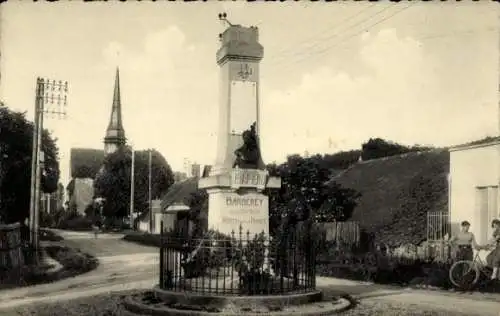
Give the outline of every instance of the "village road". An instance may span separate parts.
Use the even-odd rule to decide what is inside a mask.
[[[97,295],[111,292],[136,289],[151,289],[158,281],[159,254],[157,248],[143,246],[121,240],[122,234],[102,234],[95,240],[93,234],[89,233],[57,231],[65,239],[62,243],[69,246],[79,248],[84,252],[90,253],[98,257],[100,264],[96,270],[83,275],[53,283],[11,290],[0,291],[0,315],[2,310],[34,303],[48,303]],[[392,304],[396,303],[417,306],[427,309],[443,310],[471,315],[500,316],[500,295],[475,293],[471,294],[461,294],[438,291],[405,289],[398,287],[384,286],[366,283],[323,277],[317,277],[317,284],[320,289],[324,290],[326,295],[349,294],[362,301]]]
[[[59,243],[70,247],[78,248],[83,252],[92,254],[98,258],[99,262],[97,269],[79,276],[62,280],[57,282],[9,290],[0,291],[0,315],[2,309],[40,302],[49,302],[88,296],[114,291],[148,288],[152,287],[158,281],[159,252],[157,248],[144,246],[131,243],[122,240],[123,234],[100,234],[96,240],[92,233],[82,232],[55,231],[65,239]]]

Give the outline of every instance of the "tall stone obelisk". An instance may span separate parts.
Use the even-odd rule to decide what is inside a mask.
[[[219,97],[219,124],[217,158],[208,178],[199,179],[199,188],[206,188],[209,196],[208,228],[217,230],[223,233],[239,232],[240,227],[252,235],[264,232],[267,236],[269,232],[269,201],[267,196],[261,193],[266,188],[280,188],[281,182],[280,178],[269,177],[261,156],[259,134],[259,64],[263,57],[263,47],[258,40],[258,27],[244,27],[240,25],[233,25],[228,22],[223,14],[218,17],[230,25],[220,36],[221,46],[217,53],[217,62],[220,68]]]

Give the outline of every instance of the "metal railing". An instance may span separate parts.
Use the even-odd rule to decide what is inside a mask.
[[[301,293],[313,291],[315,287],[315,251],[310,234],[293,234],[289,237],[278,240],[269,238],[262,234],[252,236],[248,233],[238,232],[225,235],[212,231],[208,232],[203,238],[188,238],[178,237],[174,234],[163,232],[163,221],[160,228],[162,228],[160,254],[160,277],[159,284],[161,289],[182,292],[192,292],[216,295],[278,295],[288,293]]]

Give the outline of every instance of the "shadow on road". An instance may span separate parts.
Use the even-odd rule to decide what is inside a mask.
[[[318,285],[318,289],[322,290],[326,296],[336,296],[349,295],[358,298],[370,298],[387,296],[396,295],[408,292],[408,290],[403,288],[398,288],[390,286],[385,285],[373,284],[333,284],[329,285]]]

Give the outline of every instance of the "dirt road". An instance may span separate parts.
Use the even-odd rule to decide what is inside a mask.
[[[10,290],[0,291],[0,315],[3,309],[21,308],[25,305],[37,303],[48,303],[86,297],[117,291],[136,289],[151,289],[158,281],[159,253],[157,248],[143,246],[121,240],[122,234],[104,234],[95,239],[92,233],[69,232],[59,231],[65,239],[62,243],[68,246],[79,248],[98,257],[100,264],[96,270],[77,277],[59,281],[55,283]],[[324,290],[327,295],[334,295],[340,293],[348,293],[364,302],[390,306],[395,304],[411,306],[428,310],[448,311],[452,316],[455,312],[460,315],[500,316],[500,294],[462,294],[437,291],[416,290],[322,277],[317,277],[317,286]]]

